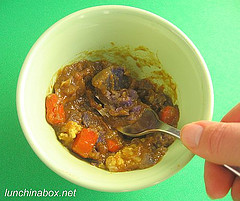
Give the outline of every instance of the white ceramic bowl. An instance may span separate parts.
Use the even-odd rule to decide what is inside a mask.
[[[17,91],[17,107],[20,123],[27,139],[32,148],[41,160],[51,169],[64,178],[74,183],[87,188],[103,191],[131,191],[147,187],[158,183],[168,178],[177,172],[189,162],[193,156],[178,140],[172,145],[166,155],[160,163],[148,169],[119,173],[111,173],[92,166],[78,159],[69,153],[58,141],[52,128],[45,120],[45,97],[47,93],[51,79],[58,69],[69,62],[80,52],[87,50],[102,49],[112,41],[120,45],[129,45],[134,47],[143,45],[156,52],[161,61],[163,67],[173,78],[177,85],[178,103],[180,110],[180,115],[179,129],[186,123],[202,119],[211,120],[213,109],[213,92],[211,80],[208,70],[204,61],[198,50],[182,31],[166,20],[156,15],[146,11],[135,8],[123,6],[99,6],[78,11],[64,18],[49,28],[37,41],[31,49],[24,63],[19,77]]]

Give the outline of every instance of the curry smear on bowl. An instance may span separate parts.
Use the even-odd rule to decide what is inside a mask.
[[[167,94],[164,93],[164,87],[154,83],[149,79],[139,79],[139,77],[134,77],[128,66],[121,65],[105,60],[99,60],[93,61],[85,59],[66,66],[58,72],[52,91],[46,98],[46,118],[48,122],[53,128],[59,141],[73,154],[80,159],[100,168],[113,172],[121,172],[148,168],[158,163],[165,154],[168,148],[174,141],[174,137],[161,133],[156,133],[138,138],[131,138],[123,135],[115,129],[120,126],[128,125],[136,121],[141,115],[145,108],[150,107],[158,114],[161,120],[171,125],[176,127],[179,119],[179,112],[178,107]]]

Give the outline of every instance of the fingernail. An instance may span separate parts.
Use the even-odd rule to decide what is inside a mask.
[[[190,148],[196,148],[198,146],[203,129],[203,127],[197,124],[193,123],[192,123],[184,126],[181,131],[181,139],[184,145]]]

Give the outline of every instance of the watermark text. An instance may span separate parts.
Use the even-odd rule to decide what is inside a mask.
[[[6,197],[75,197],[76,195],[76,189],[72,190],[65,190],[61,191],[57,190],[48,190],[44,189],[38,190],[29,189],[17,190],[10,190],[6,189],[4,195]]]

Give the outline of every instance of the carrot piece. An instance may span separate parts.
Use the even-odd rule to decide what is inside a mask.
[[[178,108],[176,108],[172,106],[168,106],[164,107],[159,113],[159,116],[160,120],[170,125],[176,126],[178,122],[179,118],[179,112]]]
[[[89,129],[85,128],[84,127],[78,135],[77,133],[77,136],[74,141],[72,145],[72,150],[76,153],[83,157],[84,158],[88,158],[89,154],[93,148],[97,141],[98,137],[98,135],[94,132]]]
[[[63,104],[60,101],[57,95],[53,93],[53,94],[48,95],[46,98],[46,117],[47,121],[51,124],[56,124],[61,123],[65,121],[65,113]]]
[[[117,152],[120,148],[120,147],[117,141],[113,139],[108,139],[107,142],[108,151],[113,152]]]

